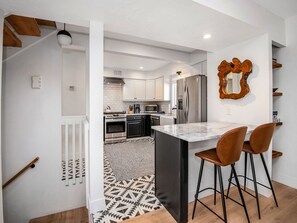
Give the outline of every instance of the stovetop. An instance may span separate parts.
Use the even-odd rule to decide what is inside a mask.
[[[106,118],[125,118],[126,116],[125,114],[127,113],[124,111],[119,111],[117,112],[104,112],[105,119]]]

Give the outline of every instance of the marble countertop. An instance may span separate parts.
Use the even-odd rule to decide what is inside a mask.
[[[176,125],[154,126],[152,126],[152,129],[172,136],[189,142],[196,142],[201,141],[218,138],[224,133],[227,131],[237,127],[246,126],[248,127],[247,133],[249,133],[256,128],[256,125],[252,125],[236,123],[218,122],[203,122],[201,123],[178,124]]]

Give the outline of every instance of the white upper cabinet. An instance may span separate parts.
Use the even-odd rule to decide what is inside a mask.
[[[159,100],[164,100],[164,79],[163,77],[159,77],[161,78],[157,78],[155,81],[156,91],[156,99]]]
[[[145,100],[146,90],[146,84],[145,80],[127,79],[125,79],[125,84],[123,88],[123,100]]]
[[[168,77],[160,77],[155,80],[155,86],[156,90],[155,92],[156,100],[170,100],[170,78]]]
[[[149,100],[154,100],[155,98],[155,80],[146,80],[146,99]]]
[[[148,101],[157,101],[170,100],[170,79],[168,78],[161,77],[153,80],[145,80],[129,79],[125,79],[125,84],[123,87],[123,100],[129,101],[127,100]]]

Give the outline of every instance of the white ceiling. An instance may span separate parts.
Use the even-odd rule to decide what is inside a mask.
[[[253,0],[253,1],[272,12],[273,13],[285,19],[295,15],[297,15],[297,0]]]
[[[88,26],[90,20],[94,20],[103,21],[105,32],[119,33],[124,35],[133,36],[154,41],[181,46],[188,48],[212,51],[240,42],[260,34],[261,30],[224,14],[201,5],[189,0],[127,0],[123,1],[115,0],[102,0],[98,1],[90,0],[54,0],[50,1],[30,0],[16,0],[12,1],[4,0],[0,0],[1,7],[6,13],[10,13],[39,18],[50,19],[56,21],[64,22],[77,25]],[[205,33],[211,33],[213,38],[206,40],[202,38]]]
[[[104,67],[109,68],[115,69],[115,70],[119,69],[143,71],[152,71],[162,67],[163,66],[169,63],[168,61],[159,60],[147,58],[131,56],[132,55],[126,55],[116,54],[105,52],[104,55]],[[143,69],[141,70],[140,68],[142,65]]]

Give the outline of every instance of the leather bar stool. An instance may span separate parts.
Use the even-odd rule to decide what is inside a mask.
[[[274,190],[272,184],[264,157],[263,153],[267,151],[269,148],[275,127],[275,123],[268,123],[259,126],[253,131],[248,142],[244,142],[243,149],[241,150],[245,153],[245,157],[244,180],[244,191],[250,195],[256,198],[257,207],[258,211],[258,216],[260,220],[261,218],[259,200],[258,190],[257,185],[258,184],[262,186],[271,190],[277,207],[278,205]],[[258,155],[259,153],[264,167],[264,168],[270,187],[257,182],[254,162],[253,155]],[[246,185],[247,179],[253,181],[254,186],[255,196],[247,191],[246,190]],[[247,162],[248,154],[249,154],[252,174],[253,179],[249,179],[246,175],[247,175]],[[228,188],[227,195],[228,198],[231,182],[233,177],[233,173],[231,171],[230,176]]]
[[[193,208],[192,220],[194,217],[196,206],[198,201],[212,212],[222,220],[227,223],[227,217],[225,201],[223,182],[221,170],[221,167],[223,167],[231,165],[231,170],[235,177],[239,193],[241,198],[242,204],[236,202],[244,207],[245,213],[249,223],[250,222],[247,210],[245,203],[239,183],[234,165],[239,159],[247,130],[247,127],[239,127],[226,132],[220,138],[217,143],[216,148],[196,153],[195,156],[201,158],[201,163],[198,180],[196,192],[195,197],[194,210]],[[217,192],[221,194],[222,205],[224,218],[220,216],[201,201],[198,198],[199,193],[208,189],[214,189],[214,204],[216,204],[216,194]],[[205,160],[209,162],[214,164],[214,170],[215,174],[214,179],[215,183],[214,188],[207,188],[200,190],[201,181],[202,177],[204,164]],[[219,182],[220,188],[220,192],[216,190],[216,185],[217,171],[218,173]]]

